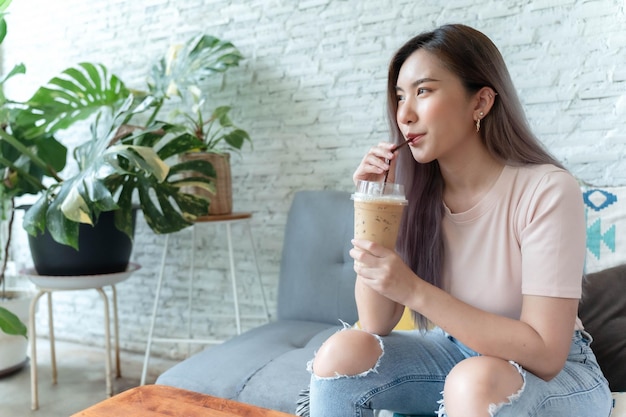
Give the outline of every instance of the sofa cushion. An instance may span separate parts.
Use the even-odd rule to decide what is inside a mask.
[[[579,307],[579,315],[587,332],[589,332],[594,339],[591,346],[608,381],[612,391],[626,391],[626,265],[619,266],[588,274],[583,281],[583,295]]]
[[[339,320],[350,323],[357,321],[356,304],[354,297],[354,285],[356,277],[353,267],[353,261],[349,254],[354,233],[353,214],[353,203],[348,192],[325,190],[321,191],[300,191],[295,194],[287,220],[283,245],[279,281],[277,314],[279,319],[316,321],[336,325]]]
[[[300,391],[308,387],[310,375],[306,368],[307,362],[313,358],[315,351],[328,337],[341,328],[324,323],[279,320],[248,331],[219,345],[205,349],[171,368],[159,376],[156,383],[173,386],[219,397],[227,398],[293,414],[295,410]]]

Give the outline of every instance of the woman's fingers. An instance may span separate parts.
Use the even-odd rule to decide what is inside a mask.
[[[371,153],[365,156],[364,165],[372,167],[375,172],[381,173],[389,169],[389,165],[386,160],[379,157]]]
[[[372,268],[376,269],[381,267],[385,262],[381,263],[382,258],[389,255],[389,250],[383,246],[367,240],[354,239],[352,240],[353,246],[349,253],[354,260],[354,270],[358,273],[364,272],[364,268]]]
[[[352,239],[351,242],[354,248],[358,249],[363,252],[369,253],[378,258],[385,256],[390,250],[381,245],[369,240],[359,239]]]
[[[353,179],[355,182],[359,180],[377,180],[381,179],[385,172],[389,170],[389,163],[387,162],[393,158],[393,154],[391,151],[394,145],[383,141],[376,146],[371,148],[363,158],[357,169],[353,175]]]

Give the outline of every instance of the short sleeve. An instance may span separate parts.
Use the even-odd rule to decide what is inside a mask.
[[[546,172],[539,182],[531,198],[521,234],[522,274],[522,294],[569,298],[580,298],[581,294],[584,263],[586,231],[582,193],[576,180],[566,171],[559,170]]]

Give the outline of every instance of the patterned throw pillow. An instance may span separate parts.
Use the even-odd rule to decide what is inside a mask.
[[[585,269],[587,273],[595,272],[615,266],[626,263],[626,222],[626,187],[594,187],[588,186],[583,188],[583,198],[585,207],[587,230],[587,252]]]

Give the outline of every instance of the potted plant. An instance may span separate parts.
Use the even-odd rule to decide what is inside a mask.
[[[219,106],[212,109],[207,90],[200,87],[203,81],[215,73],[222,73],[237,65],[243,57],[233,44],[205,34],[192,37],[183,45],[173,45],[166,56],[153,66],[149,86],[149,94],[157,98],[159,105],[154,109],[157,113],[166,98],[176,100],[173,111],[168,119],[198,139],[198,147],[182,156],[184,161],[209,161],[215,169],[215,187],[188,187],[184,190],[211,199],[208,214],[226,214],[232,212],[232,186],[230,160],[231,152],[239,152],[246,143],[252,144],[249,134],[234,124],[230,117],[231,106]],[[191,76],[180,76],[187,73],[187,67],[205,68]]]
[[[79,232],[81,225],[97,225],[102,215],[113,212],[115,227],[132,239],[134,195],[138,197],[138,206],[150,227],[157,233],[170,233],[191,225],[195,218],[207,212],[209,203],[207,199],[186,193],[183,187],[191,185],[212,188],[215,174],[211,164],[203,161],[180,161],[178,156],[199,148],[199,141],[182,126],[157,120],[156,116],[168,95],[161,85],[154,84],[148,93],[131,92],[118,77],[111,73],[102,64],[82,63],[64,71],[36,91],[32,98],[23,103],[3,102],[4,128],[0,130],[0,144],[3,150],[0,166],[3,178],[0,197],[28,193],[39,195],[39,199],[25,214],[24,227],[32,236],[46,232],[56,242],[79,249]],[[90,136],[72,152],[77,169],[67,177],[58,173],[65,166],[66,148],[53,137],[55,133],[88,118],[92,119]],[[209,66],[229,59],[220,56],[207,63],[192,61],[179,64],[177,71],[166,73],[170,85],[177,82],[181,85],[206,73],[221,69]]]
[[[197,120],[187,120],[196,137],[202,141],[203,146],[197,150],[187,153],[182,158],[187,161],[201,160],[210,162],[216,171],[215,188],[209,189],[198,187],[186,188],[189,192],[209,198],[211,203],[207,214],[214,215],[227,214],[232,212],[232,185],[231,160],[231,152],[241,150],[246,141],[251,144],[251,140],[247,132],[237,127],[232,123],[228,114],[230,110],[230,106],[221,106],[216,108],[206,122],[203,122],[200,109],[197,111]],[[189,113],[184,116],[189,117]]]

